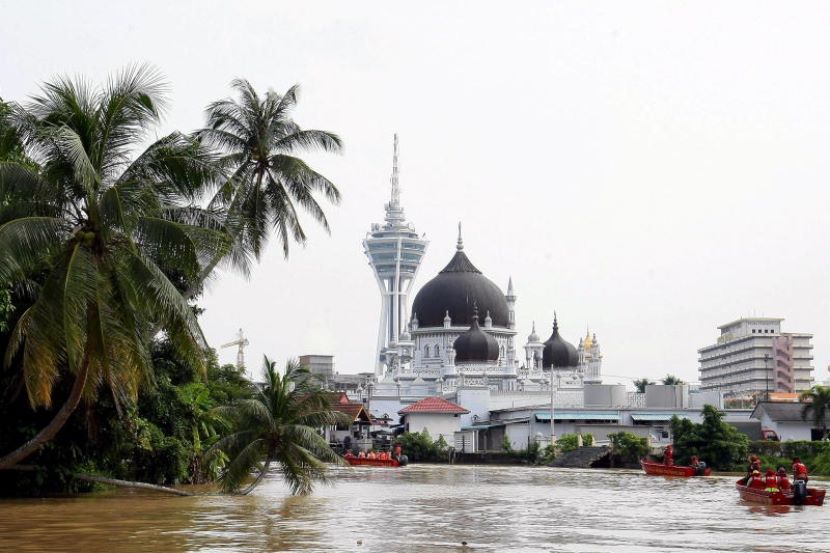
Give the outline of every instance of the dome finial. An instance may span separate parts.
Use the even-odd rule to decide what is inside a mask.
[[[555,310],[554,315],[553,330],[556,331],[558,330],[558,319],[556,311]]]
[[[463,243],[461,227],[461,223],[459,220],[458,225],[458,231],[457,250],[462,252],[464,248]]]

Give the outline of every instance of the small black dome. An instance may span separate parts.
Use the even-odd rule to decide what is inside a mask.
[[[559,335],[558,322],[555,316],[553,327],[553,332],[549,339],[544,342],[543,357],[543,368],[553,368],[575,367],[578,366],[579,360],[578,352],[574,346],[565,340]]]
[[[484,362],[497,361],[499,357],[499,348],[497,340],[489,334],[481,330],[478,323],[478,312],[474,308],[471,325],[468,331],[458,337],[454,342],[453,347],[456,353],[455,362]]]
[[[505,328],[509,326],[509,310],[505,296],[499,287],[485,276],[472,264],[463,251],[463,246],[459,245],[458,250],[449,263],[440,273],[421,288],[414,299],[412,310],[413,316],[417,317],[419,327],[443,327],[445,314],[449,312],[453,326],[469,325],[472,321],[470,315],[475,304],[483,312],[489,311],[493,326]]]

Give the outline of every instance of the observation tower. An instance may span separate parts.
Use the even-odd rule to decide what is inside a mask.
[[[375,373],[378,378],[383,377],[384,367],[391,369],[398,367],[411,359],[413,344],[408,329],[408,298],[412,284],[418,272],[428,241],[419,236],[412,225],[406,222],[400,199],[398,156],[398,137],[395,133],[394,140],[390,201],[385,205],[386,216],[384,224],[373,224],[363,241],[364,251],[373,270],[381,295],[381,309],[375,361]]]

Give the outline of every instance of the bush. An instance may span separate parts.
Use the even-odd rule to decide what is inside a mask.
[[[583,437],[583,444],[585,447],[589,447],[593,445],[594,441],[593,436],[592,434],[584,434]]]
[[[447,461],[447,454],[449,447],[442,435],[438,440],[433,441],[428,431],[425,429],[421,432],[408,432],[400,435],[395,442],[401,446],[403,454],[407,455],[409,461],[416,462],[424,462]]]
[[[703,422],[699,424],[673,416],[671,423],[671,429],[676,453],[676,463],[681,464],[688,464],[692,456],[696,455],[703,461],[713,468],[724,470],[743,470],[743,465],[748,456],[749,442],[747,436],[738,431],[735,427],[723,421],[723,414],[710,404],[703,407]]]
[[[611,452],[613,456],[619,458],[623,463],[634,464],[638,463],[641,459],[647,455],[649,451],[649,447],[647,438],[640,437],[635,434],[628,432],[620,432],[609,434],[608,437],[611,443]]]
[[[578,434],[565,434],[557,440],[557,445],[562,453],[566,453],[578,449]]]

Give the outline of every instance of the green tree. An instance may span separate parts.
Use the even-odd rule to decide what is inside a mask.
[[[250,493],[266,474],[273,463],[280,465],[282,475],[294,494],[304,495],[312,492],[314,480],[326,480],[326,463],[342,463],[342,459],[334,452],[319,431],[323,427],[336,424],[341,420],[341,415],[332,410],[328,394],[316,385],[308,370],[291,361],[286,364],[285,374],[281,376],[274,362],[265,357],[263,366],[264,386],[252,399],[243,399],[232,405],[218,408],[217,413],[233,423],[233,431],[219,439],[208,453],[212,456],[223,452],[229,460],[221,477],[222,488],[227,492]],[[241,489],[253,470],[259,474],[247,488]]]
[[[261,97],[247,80],[237,79],[231,83],[238,94],[238,99],[227,99],[211,103],[207,109],[207,127],[198,132],[198,137],[221,151],[232,175],[213,198],[212,205],[227,209],[234,228],[234,236],[242,244],[241,251],[250,251],[258,258],[267,239],[269,229],[273,227],[286,258],[292,240],[304,245],[306,236],[298,214],[298,206],[329,231],[327,219],[314,194],[320,193],[332,203],[339,203],[340,193],[333,183],[295,155],[299,152],[317,150],[341,152],[341,142],[338,136],[326,131],[301,129],[290,116],[297,102],[298,86],[291,87],[283,96],[271,90]]]
[[[637,463],[648,454],[649,449],[647,438],[643,438],[629,432],[620,432],[607,435],[611,444],[611,455],[620,459],[622,462],[632,464]]]
[[[723,421],[724,414],[711,405],[705,405],[702,411],[703,422],[699,424],[674,416],[671,422],[671,430],[678,464],[687,464],[692,456],[696,455],[715,469],[729,470],[742,463],[748,454],[749,441],[747,436],[738,431],[735,427]]]
[[[821,440],[827,436],[827,415],[830,410],[830,387],[815,385],[808,391],[802,392],[800,399],[804,404],[801,415],[802,419],[806,421],[810,416],[814,425],[821,430]]]
[[[647,378],[642,378],[634,380],[634,385],[637,393],[645,393],[646,385],[650,385],[655,383]]]
[[[174,274],[191,283],[202,274],[203,260],[224,257],[230,250],[230,239],[214,223],[211,214],[194,206],[206,187],[222,181],[216,158],[197,141],[175,132],[155,141],[135,155],[163,114],[165,82],[148,67],[131,67],[97,89],[82,79],[62,79],[46,84],[27,106],[15,106],[5,120],[12,120],[34,165],[17,161],[0,162],[0,285],[17,285],[33,291],[32,305],[22,313],[12,332],[4,360],[8,366],[20,351],[23,380],[31,407],[51,407],[56,382],[74,378],[67,398],[50,422],[29,441],[0,459],[0,469],[15,465],[44,445],[62,428],[83,397],[93,405],[99,388],[106,385],[119,405],[134,401],[139,388],[153,378],[148,348],[150,329],[162,329],[175,348],[198,365],[203,341],[195,315],[171,279]]]
[[[668,373],[661,381],[663,385],[676,385],[685,384],[682,380],[675,376]]]

